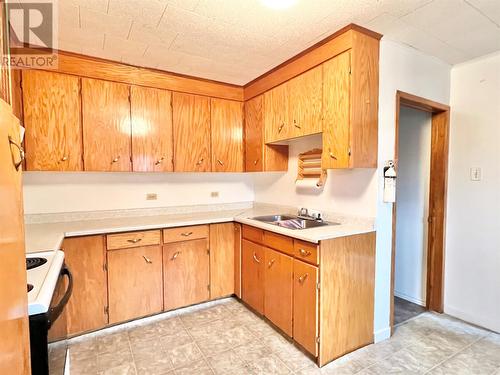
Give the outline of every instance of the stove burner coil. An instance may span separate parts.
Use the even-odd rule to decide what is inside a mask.
[[[47,261],[47,259],[45,258],[35,257],[33,258],[27,258],[26,260],[26,264],[27,270],[29,270],[40,266],[46,263]]]

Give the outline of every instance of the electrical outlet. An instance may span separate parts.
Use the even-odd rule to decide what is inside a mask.
[[[219,196],[219,192],[217,191],[213,192],[211,192],[211,197],[214,198],[220,197]]]
[[[155,193],[147,193],[146,196],[146,200],[157,200],[157,194]]]
[[[480,167],[471,167],[470,170],[470,180],[473,181],[480,181],[482,177],[482,172]]]

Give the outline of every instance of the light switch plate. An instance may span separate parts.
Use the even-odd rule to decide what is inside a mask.
[[[219,197],[219,192],[217,191],[215,192],[211,192],[211,196],[212,198],[216,198]]]
[[[146,200],[157,200],[157,194],[155,193],[147,193],[146,196]]]
[[[482,171],[480,167],[471,167],[470,170],[470,180],[473,181],[480,181],[482,178]]]

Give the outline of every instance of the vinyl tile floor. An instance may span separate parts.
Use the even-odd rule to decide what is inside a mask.
[[[234,299],[230,298],[168,313],[117,326],[69,340],[70,375],[161,374],[181,375],[188,374],[348,374],[471,374],[500,375],[500,336],[447,316],[426,312],[398,326],[390,339],[355,351],[319,369],[309,357],[305,355],[264,321]]]
[[[426,311],[425,307],[419,305],[403,299],[398,297],[394,297],[394,324],[399,324],[410,319],[415,317],[421,314]]]

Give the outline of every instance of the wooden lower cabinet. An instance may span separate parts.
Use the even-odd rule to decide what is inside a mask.
[[[295,259],[293,263],[293,339],[305,349],[316,357],[318,354],[318,345],[317,341],[318,333],[318,304],[319,300],[318,291],[318,267],[313,266],[302,261]]]
[[[247,240],[243,238],[242,242],[241,263],[241,272],[242,300],[245,302],[260,314],[264,314],[264,272],[263,265],[265,260],[264,247]]]
[[[116,323],[160,312],[163,307],[162,278],[162,252],[160,246],[148,246],[128,249],[112,250],[107,252],[108,262],[109,320],[110,324]]]
[[[106,311],[108,304],[105,238],[101,235],[90,236],[66,238],[63,243],[62,248],[65,254],[65,262],[73,276],[74,283],[72,295],[65,309],[67,325],[67,334],[70,336],[77,334],[102,328],[108,324],[108,318]]]
[[[209,273],[210,266],[209,247],[208,239],[200,239],[164,244],[163,249],[164,295],[164,306],[165,310],[173,309],[209,300],[210,296],[209,289],[210,278]]]
[[[235,295],[239,298],[241,298],[241,257],[242,235],[242,226],[238,223],[234,223],[234,279],[234,283]]]
[[[210,224],[210,298],[214,299],[231,295],[235,293],[234,270],[234,252],[235,240],[234,225],[231,221],[230,223]]]
[[[292,288],[293,266],[293,258],[268,248],[265,248],[265,261],[264,270],[265,274],[264,278],[265,282],[264,291],[264,312],[265,316],[286,334],[292,337]]]

